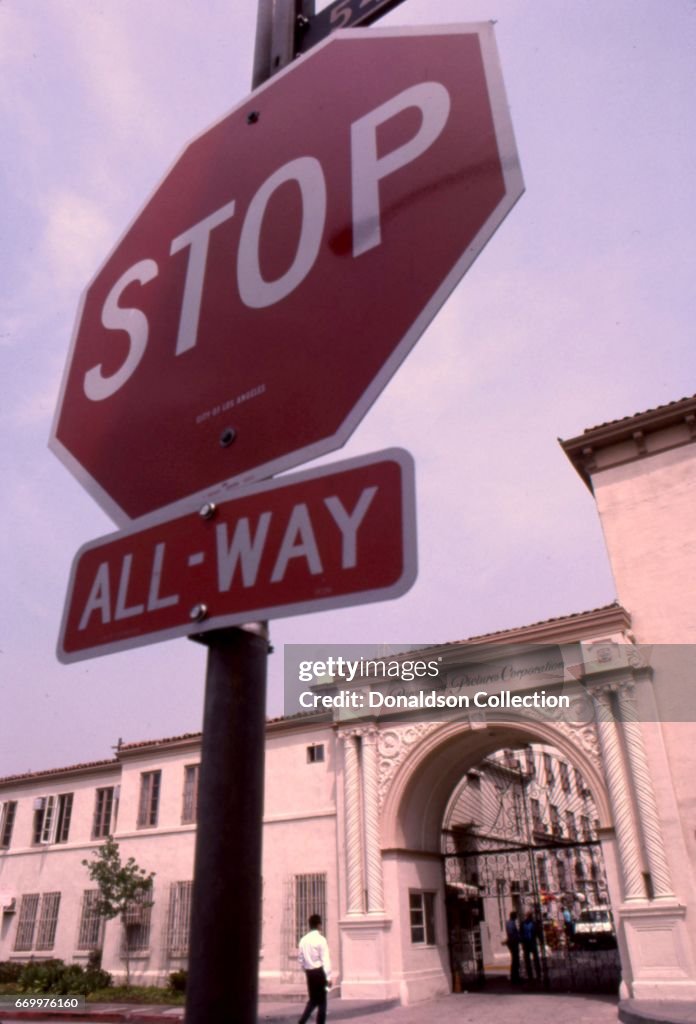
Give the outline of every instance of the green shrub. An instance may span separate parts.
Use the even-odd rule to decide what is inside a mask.
[[[23,964],[6,961],[0,961],[0,984],[13,983],[18,981],[22,970]]]
[[[20,988],[23,992],[61,994],[88,994],[93,991],[110,987],[112,983],[111,974],[100,969],[89,969],[85,971],[80,964],[66,964],[60,960],[51,960],[38,963],[31,962],[24,965],[18,980]]]
[[[36,963],[30,962],[24,965],[18,980],[20,989],[25,992],[40,993],[57,991],[53,986],[57,984],[63,973],[66,966],[62,960],[54,959]]]
[[[184,993],[186,991],[187,977],[187,971],[182,969],[170,973],[169,978],[169,987],[172,991]]]

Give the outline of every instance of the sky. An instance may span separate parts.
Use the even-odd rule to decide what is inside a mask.
[[[692,130],[696,72],[696,2],[682,0],[407,0],[380,24],[410,26],[493,20],[526,191],[342,450],[322,462],[398,446],[412,452],[416,466],[419,575],[411,591],[397,600],[271,622],[268,713],[282,714],[282,660],[284,644],[386,644],[395,648],[455,640],[595,608],[617,598],[592,497],[556,441],[598,424],[693,394],[696,367],[693,221],[696,139]],[[184,145],[243,99],[250,89],[256,10],[249,0],[21,0],[0,0],[1,195],[0,454],[4,523],[0,536],[0,776],[110,757],[117,742],[178,735],[201,728],[206,651],[185,638],[65,666],[56,660],[55,649],[71,561],[81,544],[114,530],[114,525],[46,446],[81,292]]]

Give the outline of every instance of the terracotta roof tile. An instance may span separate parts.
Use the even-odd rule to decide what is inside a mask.
[[[53,776],[53,775],[70,773],[95,768],[114,767],[118,765],[118,758],[80,763],[64,767],[55,768],[33,771],[2,777],[0,779],[0,784],[12,783]]]

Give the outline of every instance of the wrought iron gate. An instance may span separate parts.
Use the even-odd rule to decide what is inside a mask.
[[[450,956],[454,992],[481,985],[496,977],[507,978],[511,961],[505,930],[510,913],[517,912],[519,926],[528,918],[527,941],[520,946],[521,983],[548,990],[617,992],[621,967],[610,913],[602,852],[597,836],[595,804],[582,776],[550,748],[533,746],[517,750],[506,750],[486,759],[475,771],[469,772],[451,800],[443,832],[443,855]]]

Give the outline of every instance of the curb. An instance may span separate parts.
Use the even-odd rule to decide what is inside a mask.
[[[673,1003],[636,1000],[627,1000],[619,1002],[618,1017],[624,1024],[696,1024],[696,1005],[691,1002],[676,1001]]]

